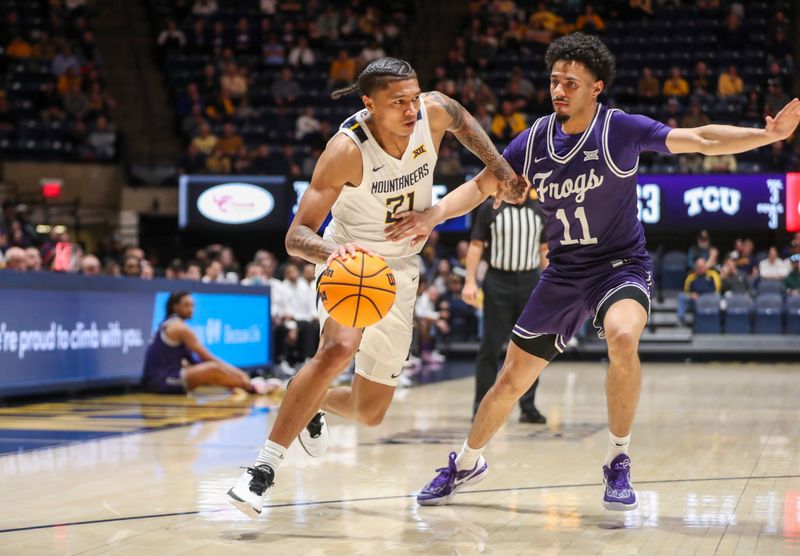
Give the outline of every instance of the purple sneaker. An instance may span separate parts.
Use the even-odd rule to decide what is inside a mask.
[[[448,504],[455,496],[458,490],[465,486],[476,484],[482,480],[488,471],[488,465],[482,455],[472,469],[458,471],[456,465],[456,452],[450,452],[448,466],[436,470],[438,475],[417,494],[417,503],[424,506],[443,505]]]
[[[634,490],[630,481],[630,458],[625,454],[620,454],[614,458],[609,466],[603,466],[605,492],[603,500],[604,507],[609,510],[620,511],[625,511],[637,509],[638,504]]]

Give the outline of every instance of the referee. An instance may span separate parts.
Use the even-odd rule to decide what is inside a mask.
[[[543,220],[539,210],[535,191],[531,190],[529,197],[519,205],[502,204],[497,210],[493,208],[494,199],[490,197],[478,207],[466,257],[466,277],[461,298],[467,303],[477,306],[478,290],[476,274],[478,266],[485,252],[489,267],[483,281],[484,302],[483,307],[483,330],[476,368],[476,384],[473,417],[484,396],[495,382],[498,371],[498,362],[504,342],[508,341],[513,327],[539,278],[540,272],[546,265],[547,246],[542,236]],[[534,405],[535,394],[538,384],[538,379],[519,401],[521,410],[520,423],[546,423],[546,419]]]

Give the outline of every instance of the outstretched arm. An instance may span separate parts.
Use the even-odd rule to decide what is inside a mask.
[[[474,117],[457,101],[439,92],[434,91],[423,94],[433,126],[440,126],[453,133],[460,142],[484,163],[493,180],[485,180],[475,184],[483,196],[494,195],[512,203],[523,199],[527,186],[498,151],[489,137]],[[470,207],[466,212],[475,207]]]
[[[666,145],[670,152],[674,154],[697,152],[706,155],[735,154],[761,147],[780,140],[784,140],[792,134],[800,121],[800,101],[796,98],[790,102],[773,118],[768,116],[766,120],[766,125],[764,129],[760,129],[723,125],[710,125],[693,128],[683,128],[673,129],[667,136]]]

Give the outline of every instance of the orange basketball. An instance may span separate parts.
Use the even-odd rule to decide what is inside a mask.
[[[384,259],[378,256],[374,256],[358,251],[355,256],[346,259],[336,258],[323,272],[318,280],[317,291],[324,308],[333,319],[340,324],[356,328],[362,328],[376,323],[386,315],[392,306],[396,296],[396,282],[395,277]]]

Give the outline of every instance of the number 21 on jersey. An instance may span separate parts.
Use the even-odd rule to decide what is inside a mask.
[[[408,210],[413,210],[415,192],[412,191],[406,194],[388,198],[386,201],[386,206],[390,208],[386,213],[385,223],[389,224],[397,222],[399,220],[394,216],[401,210],[407,198]]]
[[[590,233],[588,221],[586,217],[584,206],[578,206],[574,212],[574,217],[579,220],[583,238],[575,239],[571,238],[570,229],[571,227],[565,211],[563,208],[558,209],[555,214],[557,219],[564,225],[564,237],[560,241],[561,245],[570,245],[577,244],[586,245],[597,244],[598,241],[596,237],[592,237]]]

